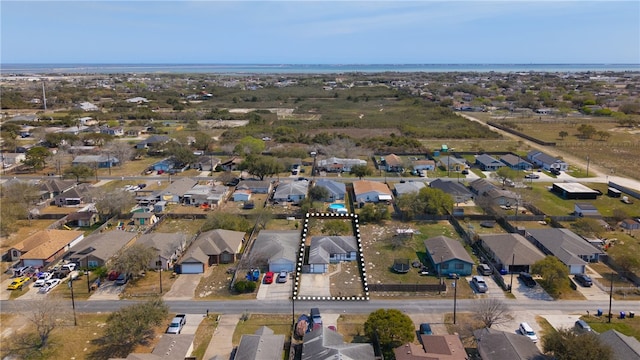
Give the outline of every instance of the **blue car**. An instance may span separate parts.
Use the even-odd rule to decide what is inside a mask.
[[[431,327],[429,323],[421,323],[420,326],[419,333],[422,335],[432,335],[432,332]]]

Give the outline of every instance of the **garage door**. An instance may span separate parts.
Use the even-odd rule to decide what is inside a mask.
[[[182,264],[181,265],[181,269],[180,273],[185,274],[197,274],[202,273],[204,272],[202,263],[184,263]]]

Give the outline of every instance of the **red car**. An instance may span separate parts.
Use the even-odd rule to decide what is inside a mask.
[[[265,284],[271,284],[273,281],[274,277],[274,273],[272,272],[266,272],[266,273],[263,280]]]
[[[113,270],[108,273],[108,279],[109,281],[113,281],[117,279],[120,274],[119,272]]]

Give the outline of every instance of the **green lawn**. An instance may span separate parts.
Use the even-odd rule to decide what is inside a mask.
[[[582,316],[581,319],[587,322],[593,330],[599,333],[602,333],[612,329],[616,330],[625,335],[634,337],[640,341],[640,318],[636,317],[632,318],[619,319],[618,314],[614,313],[610,323],[608,321],[606,314],[608,310],[604,310],[605,315],[600,317],[594,316]]]

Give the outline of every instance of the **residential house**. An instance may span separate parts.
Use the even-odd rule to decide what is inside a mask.
[[[382,201],[390,201],[393,199],[391,191],[387,185],[387,184],[380,182],[365,180],[359,180],[353,182],[353,189],[355,196],[355,201],[360,204],[371,202],[376,203]]]
[[[568,267],[570,274],[586,273],[586,262],[598,262],[603,252],[576,234],[567,229],[554,228],[552,229],[526,229],[525,237],[540,249],[543,253],[555,256]]]
[[[395,184],[393,191],[396,197],[406,194],[418,194],[421,189],[426,187],[425,182],[417,181],[408,181],[410,182],[399,183]]]
[[[235,353],[234,360],[268,360],[281,359],[283,356],[285,337],[281,334],[274,334],[273,330],[265,326],[261,326],[254,334],[243,334]]]
[[[497,330],[490,328],[485,328],[474,331],[478,352],[482,360],[549,360],[553,359],[542,354],[536,345],[528,338],[514,332],[508,332]]]
[[[75,108],[85,112],[88,112],[99,111],[99,107],[89,102],[82,102],[80,103],[75,105]]]
[[[93,185],[84,183],[77,186],[54,197],[54,203],[58,206],[78,206],[87,202],[91,201],[91,189],[93,189]]]
[[[152,135],[146,139],[141,141],[135,145],[135,148],[138,149],[157,148],[160,147],[168,142],[171,139],[167,136],[163,135]]]
[[[574,214],[580,217],[598,217],[598,218],[602,217],[597,208],[593,205],[589,203],[575,203],[574,206]]]
[[[178,165],[175,160],[176,159],[170,158],[166,158],[164,159],[152,164],[149,168],[154,171],[159,171],[168,172],[173,169],[177,167]]]
[[[530,267],[536,262],[545,258],[547,256],[520,234],[509,233],[503,234],[484,234],[480,235],[480,244],[489,255],[492,262],[499,270],[503,270],[514,273],[523,272],[530,272]]]
[[[441,156],[438,162],[441,167],[448,171],[461,171],[468,168],[465,160],[454,156],[446,155],[448,156]]]
[[[216,187],[209,185],[196,185],[184,194],[184,203],[188,205],[196,205],[198,206],[203,204],[214,205],[220,205],[224,199],[224,195],[228,194],[228,187],[220,185]]]
[[[466,276],[471,275],[474,263],[470,256],[462,245],[460,241],[444,236],[435,236],[424,241],[426,252],[428,259],[432,264],[436,272],[440,274],[456,274],[460,276]]]
[[[385,171],[390,172],[395,172],[400,173],[404,172],[404,163],[402,159],[398,156],[394,154],[389,154],[381,158],[381,164]]]
[[[241,180],[236,187],[236,189],[245,190],[250,190],[254,194],[268,194],[271,192],[273,184],[269,181],[263,180]]]
[[[481,178],[473,181],[469,184],[471,191],[476,194],[475,198],[476,202],[482,202],[483,200],[495,205],[502,206],[513,206],[518,204],[519,198],[517,194],[511,191],[501,189],[496,186],[485,179]]]
[[[100,221],[100,217],[98,213],[94,211],[90,210],[91,211],[81,211],[72,213],[67,216],[67,224],[71,224],[72,226],[83,227],[90,227],[94,225]]]
[[[495,171],[502,167],[507,166],[503,162],[489,155],[485,154],[475,156],[475,164],[483,171]]]
[[[300,235],[300,231],[294,230],[262,230],[255,239],[251,251],[251,257],[259,262],[266,262],[269,271],[276,273],[283,271],[291,272],[294,271],[301,240]]]
[[[197,184],[196,180],[187,177],[183,177],[174,181],[170,184],[163,190],[159,192],[157,196],[160,201],[167,201],[167,203],[184,203],[184,195],[189,191]]]
[[[129,353],[126,358],[108,358],[111,360],[182,360],[192,358],[188,356],[193,350],[193,343],[195,338],[195,334],[190,334],[183,333],[179,334],[163,334],[160,336],[151,353]]]
[[[318,160],[316,164],[316,169],[319,171],[323,171],[335,173],[346,172],[350,172],[353,166],[358,165],[364,166],[368,164],[365,160],[357,159],[352,159],[332,157],[326,159]]]
[[[252,194],[251,190],[247,189],[237,189],[232,193],[232,198],[234,202],[245,202],[250,200]]]
[[[98,121],[94,119],[91,117],[82,117],[78,119],[77,118],[78,124],[85,126],[93,126],[98,124]]]
[[[75,181],[55,179],[48,179],[41,182],[39,189],[40,198],[44,200],[47,199],[51,199],[71,189],[77,185]]]
[[[149,100],[143,97],[133,97],[135,98],[126,99],[125,101],[129,103],[134,103],[140,105],[138,104],[148,103],[149,101]]]
[[[118,137],[124,136],[125,132],[123,127],[119,126],[115,127],[110,127],[104,126],[100,128],[100,133]]]
[[[340,200],[344,200],[346,192],[346,186],[344,183],[332,180],[326,179],[320,179],[316,181],[314,186],[319,187],[317,186],[323,187],[327,190],[329,195],[326,199],[322,199],[322,201],[327,202],[334,202]]]
[[[442,191],[451,196],[456,204],[460,203],[464,203],[472,199],[473,195],[469,189],[465,186],[459,182],[449,181],[445,181],[441,179],[435,179],[429,183],[429,187],[442,190]]]
[[[518,156],[511,154],[507,154],[500,157],[500,161],[510,168],[514,170],[532,170],[534,165]]]
[[[211,157],[213,156],[201,155],[203,156],[199,156],[195,163],[193,164],[192,168],[198,169],[200,171],[215,171],[217,167],[220,163],[220,159],[219,158]]]
[[[235,156],[233,157],[220,162],[219,167],[224,171],[234,171],[238,170],[238,166],[242,163],[243,159]]]
[[[142,127],[130,127],[125,131],[125,135],[129,137],[138,137],[142,135],[145,129]]]
[[[357,258],[357,239],[353,236],[315,236],[311,238],[309,249],[309,257],[308,261],[309,267],[309,272],[314,273],[323,273],[327,272],[330,263],[337,263],[343,261],[355,261]]]
[[[68,255],[64,257],[71,262],[76,263],[80,267],[94,268],[104,266],[116,254],[123,249],[133,244],[138,236],[138,233],[125,231],[116,229],[116,230],[109,231],[91,234],[78,243],[72,246]]]
[[[59,259],[68,251],[70,247],[79,242],[84,238],[84,231],[48,229],[39,231],[27,237],[9,249],[8,256],[11,261],[15,261],[19,260],[23,266],[43,267]]]
[[[543,169],[548,171],[553,169],[560,171],[566,171],[568,168],[568,164],[562,160],[542,152],[538,150],[531,150],[527,155],[527,159],[535,165]]]
[[[308,192],[309,182],[305,180],[297,181],[282,183],[279,184],[275,190],[273,197],[273,202],[288,202],[299,203],[306,197]]]
[[[374,352],[373,345],[368,343],[345,343],[342,335],[337,332],[321,326],[305,334],[303,338],[302,351],[301,360],[326,360],[331,359],[354,360],[373,360],[377,359]]]
[[[640,230],[640,222],[637,221],[632,219],[625,219],[620,222],[620,227],[627,230]]]
[[[599,340],[604,344],[609,345],[613,351],[612,360],[629,360],[633,359],[636,360],[640,359],[640,343],[636,338],[622,334],[616,330],[612,329],[598,335]]]
[[[419,160],[414,160],[412,163],[414,171],[415,171],[419,172],[424,170],[431,171],[435,170],[436,166],[436,162],[433,160],[425,159],[421,159]]]
[[[23,162],[26,158],[26,154],[24,153],[0,153],[0,161],[4,164],[2,165],[10,166],[19,164]]]
[[[72,161],[72,166],[84,165],[92,168],[97,166],[99,168],[110,168],[115,166],[119,164],[119,160],[115,157],[108,154],[107,155],[101,154],[103,155],[80,155],[75,157]]]
[[[153,249],[157,254],[158,256],[153,258],[148,265],[152,269],[159,269],[168,270],[172,269],[174,264],[187,246],[187,238],[185,234],[179,233],[154,233],[144,234],[139,237],[136,243]]]
[[[147,212],[139,211],[133,213],[132,218],[134,222],[135,225],[140,226],[149,226],[155,224],[158,220],[156,214],[152,212]]]
[[[176,272],[181,273],[202,273],[209,267],[213,265],[232,263],[239,259],[242,253],[240,253],[246,233],[242,232],[220,229],[216,229],[200,234],[189,247],[176,267]]]
[[[467,354],[463,345],[458,335],[419,335],[420,344],[410,343],[405,344],[394,349],[395,359],[398,360],[469,360],[470,358]]]

